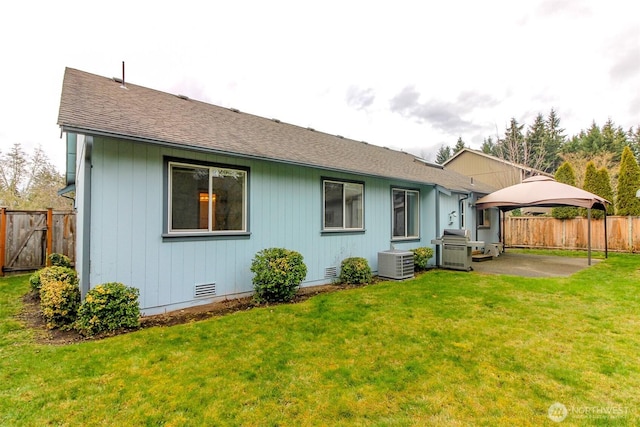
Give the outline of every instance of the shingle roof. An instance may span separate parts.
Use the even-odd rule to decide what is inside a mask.
[[[482,184],[472,185],[468,177],[419,160],[413,155],[273,120],[127,83],[125,88],[117,81],[67,67],[64,77],[58,122],[64,131],[110,136],[147,142],[276,161],[372,176],[399,179],[419,183],[436,184],[453,191],[473,191],[489,194],[493,189]]]

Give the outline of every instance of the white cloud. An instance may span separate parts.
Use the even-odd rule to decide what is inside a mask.
[[[593,120],[601,124],[610,117],[623,128],[640,125],[640,82],[635,78],[640,67],[638,16],[640,5],[628,1],[526,0],[520,3],[505,0],[432,2],[327,1],[314,3],[293,1],[179,2],[154,2],[153,9],[141,2],[103,2],[59,1],[14,2],[5,7],[6,18],[0,30],[4,51],[0,77],[4,85],[1,106],[0,151],[19,141],[28,148],[41,144],[61,170],[64,165],[64,143],[60,140],[56,120],[64,66],[68,66],[104,76],[120,76],[122,60],[126,61],[126,81],[160,90],[188,95],[192,98],[336,134],[417,153],[435,152],[441,144],[454,145],[459,136],[478,147],[484,137],[503,132],[511,117],[530,124],[537,113],[556,109],[569,135],[589,126]]]

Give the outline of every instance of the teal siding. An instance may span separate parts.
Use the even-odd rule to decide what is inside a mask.
[[[344,258],[358,255],[367,258],[373,270],[377,271],[377,252],[395,247],[408,249],[420,246],[432,246],[429,241],[438,235],[435,225],[436,192],[433,187],[386,180],[263,161],[213,155],[103,138],[94,138],[92,179],[91,258],[91,286],[115,280],[140,289],[141,306],[147,314],[209,302],[205,299],[194,299],[194,285],[216,282],[216,297],[231,297],[252,292],[250,265],[255,252],[268,247],[284,247],[298,251],[304,256],[309,271],[304,286],[331,282],[325,276],[325,268],[338,267]],[[197,240],[162,239],[164,209],[163,156],[220,163],[249,168],[249,238]],[[321,177],[362,181],[365,187],[365,233],[321,233],[322,198]],[[391,187],[419,189],[421,198],[421,241],[391,242]],[[457,194],[447,198],[441,194],[440,212],[457,211]],[[441,226],[446,229],[446,216],[441,218]]]

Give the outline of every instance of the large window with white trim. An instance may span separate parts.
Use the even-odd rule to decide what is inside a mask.
[[[247,231],[247,171],[228,167],[197,165],[175,162],[168,162],[168,233],[183,233],[187,232],[202,233],[218,233],[243,232]]]
[[[393,188],[392,192],[392,237],[395,239],[400,239],[419,238],[420,223],[419,200],[419,192],[415,190]]]
[[[363,216],[364,198],[364,187],[363,183],[346,182],[330,180],[323,180],[323,230],[330,231],[353,230],[364,230]]]

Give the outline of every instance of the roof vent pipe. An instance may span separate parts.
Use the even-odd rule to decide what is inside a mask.
[[[122,83],[120,87],[126,89],[125,78],[125,63],[126,62],[122,61]]]

